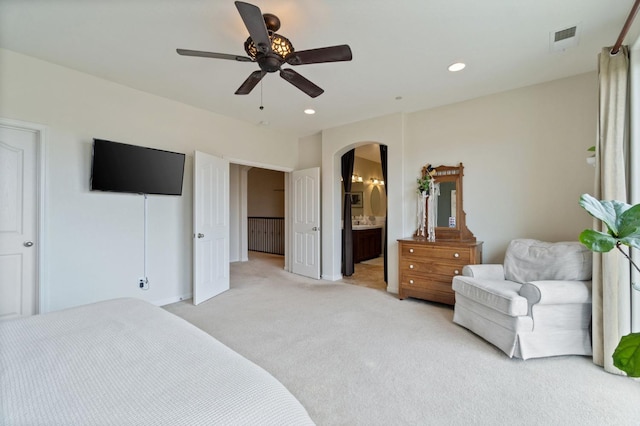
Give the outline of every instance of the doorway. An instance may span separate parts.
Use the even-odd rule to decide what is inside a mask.
[[[387,285],[384,272],[387,199],[379,144],[374,143],[356,146],[350,192],[352,228],[352,245],[354,266],[352,275],[342,277],[341,282],[386,291]],[[344,188],[341,184],[343,195],[342,200],[344,200]]]

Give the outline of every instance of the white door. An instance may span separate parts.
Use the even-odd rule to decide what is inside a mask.
[[[38,133],[32,130],[16,128],[0,124],[0,319],[37,314],[37,251],[35,246],[38,242],[37,227],[38,216],[37,159]]]
[[[320,168],[311,168],[292,172],[293,208],[293,253],[292,272],[301,275],[316,279],[320,278]]]
[[[194,157],[194,264],[193,303],[197,305],[229,289],[230,283],[229,260],[229,164],[227,160],[196,151]]]

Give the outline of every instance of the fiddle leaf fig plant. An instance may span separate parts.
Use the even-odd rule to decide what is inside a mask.
[[[615,248],[626,257],[630,263],[640,274],[640,267],[633,261],[622,247],[623,245],[640,249],[640,203],[634,206],[618,201],[606,201],[598,200],[588,194],[583,194],[580,198],[579,204],[591,215],[604,223],[607,227],[607,232],[602,232],[591,229],[586,229],[580,234],[579,241],[593,252],[608,252]],[[612,356],[614,365],[631,377],[640,377],[640,333],[631,333],[622,337]],[[640,291],[639,283],[632,283],[632,289]]]

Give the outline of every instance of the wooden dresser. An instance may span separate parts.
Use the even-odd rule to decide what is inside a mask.
[[[451,286],[453,277],[462,273],[463,266],[470,264],[478,264],[482,262],[482,242],[472,241],[447,240],[430,242],[423,238],[408,238],[399,240],[399,299],[412,297],[451,305],[455,304],[454,293]]]

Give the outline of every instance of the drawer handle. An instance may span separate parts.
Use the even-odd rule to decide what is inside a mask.
[[[454,270],[454,275],[459,275],[459,270]]]
[[[412,265],[409,265],[409,267],[410,269],[414,269],[414,265],[410,264]]]
[[[459,253],[454,253],[453,257],[458,258],[460,257]]]
[[[409,282],[409,284],[414,284],[414,280],[412,279],[410,279]]]
[[[412,249],[411,247],[409,250],[409,253],[413,253],[414,251],[413,247]]]

